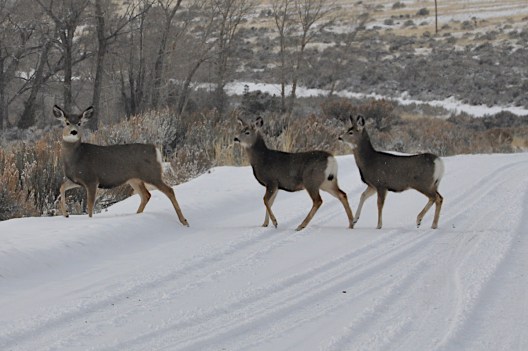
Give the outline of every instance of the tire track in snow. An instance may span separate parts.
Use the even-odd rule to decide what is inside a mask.
[[[524,195],[520,200],[519,207],[514,202],[511,207],[520,209],[516,217],[521,219],[517,227],[516,234],[512,239],[503,260],[498,264],[496,270],[491,278],[485,285],[473,309],[451,338],[445,340],[444,349],[452,349],[457,345],[466,350],[496,349],[500,348],[506,350],[523,350],[528,349],[528,339],[524,333],[517,335],[511,333],[501,322],[506,318],[513,318],[516,324],[525,326],[520,330],[528,330],[528,291],[517,285],[516,280],[528,280],[528,259],[525,254],[528,250],[528,238],[525,231],[528,226],[528,185],[525,180],[523,189]],[[492,333],[481,333],[482,329],[489,328],[489,324],[493,324]],[[513,272],[511,267],[516,267]],[[463,334],[466,338],[460,338]]]
[[[30,335],[34,338],[51,331],[63,328],[67,325],[72,325],[74,320],[88,319],[90,314],[94,314],[106,309],[111,305],[121,301],[134,300],[133,297],[142,296],[145,292],[171,285],[177,286],[179,280],[187,276],[194,276],[193,282],[183,287],[179,286],[176,295],[180,295],[189,290],[209,281],[211,277],[228,272],[232,272],[235,267],[248,265],[246,259],[253,260],[259,257],[263,257],[266,253],[302,237],[305,232],[286,232],[280,229],[256,227],[241,237],[241,240],[236,240],[222,246],[222,250],[211,255],[207,252],[200,258],[186,262],[183,266],[174,271],[165,272],[145,281],[135,282],[130,286],[121,286],[115,294],[109,295],[105,292],[96,292],[89,301],[80,306],[76,305],[67,307],[63,306],[59,311],[45,311],[45,317],[39,318],[28,323],[23,323],[22,331],[15,322],[11,330],[5,330],[2,336],[6,346],[10,346],[17,340],[23,340]],[[285,221],[282,227],[287,227],[305,217],[299,213],[294,218]],[[237,257],[248,251],[251,251],[241,259]],[[320,216],[319,220],[325,220],[324,216]],[[232,223],[232,219],[228,219],[227,223]],[[226,261],[233,261],[226,265]],[[223,267],[219,271],[218,267]]]
[[[196,320],[191,320],[187,325],[192,325],[196,324],[201,325],[200,328],[204,328],[200,321]],[[214,311],[208,316],[203,316],[203,321],[201,322],[208,320],[210,316],[216,315],[219,311]],[[223,307],[226,309],[239,309],[240,307],[235,304],[234,305],[230,305],[227,307]],[[257,301],[259,297],[251,296],[248,300],[244,300],[244,303],[257,299]],[[500,178],[500,172],[494,172],[496,173],[494,178]],[[155,336],[150,335],[146,337],[146,342]],[[491,184],[497,183],[492,179],[486,180]],[[225,328],[225,323],[221,323],[221,329],[224,330]],[[332,211],[332,212],[328,214],[330,216],[335,215],[336,211]],[[476,183],[472,188],[477,188],[480,186]],[[461,198],[467,197],[463,193],[460,197]],[[179,324],[173,327],[175,328],[183,325]],[[160,333],[162,336],[168,329]],[[263,294],[268,294],[271,292],[267,291]],[[478,202],[478,198],[473,201]],[[467,191],[471,193],[471,189]],[[264,310],[268,309],[267,306]],[[460,201],[456,201],[457,204]],[[267,250],[261,250],[265,252]],[[207,332],[210,333],[210,330]],[[449,213],[448,215],[447,217],[449,217]],[[266,249],[270,249],[269,247]],[[339,209],[339,207],[336,208]],[[460,211],[455,211],[458,212]]]
[[[343,286],[354,286],[361,282],[366,282],[373,273],[378,272],[382,275],[386,274],[382,268],[407,256],[409,252],[423,241],[427,241],[427,236],[417,240],[413,236],[404,243],[395,246],[391,253],[377,248],[381,247],[373,244],[372,249],[376,251],[375,257],[361,258],[366,255],[372,255],[371,247],[360,249],[363,253],[353,252],[308,270],[273,283],[269,287],[254,289],[239,296],[229,303],[210,310],[200,315],[185,319],[152,334],[142,336],[125,344],[116,345],[118,349],[136,346],[140,349],[142,343],[148,344],[152,340],[158,340],[165,335],[170,335],[170,348],[179,349],[203,349],[209,345],[218,345],[228,334],[230,337],[241,336],[248,338],[248,333],[258,330],[264,324],[276,323],[281,319],[295,314],[300,306],[313,305],[315,301],[321,306],[326,298],[329,307],[320,311],[316,316],[325,315],[328,309],[335,309],[334,302],[336,293],[340,293]],[[299,290],[306,293],[300,300],[298,294]],[[369,292],[372,288],[367,284],[364,290]],[[361,261],[357,264],[353,264],[356,259]],[[278,300],[281,307],[277,308]],[[390,276],[387,281],[393,281]],[[257,328],[252,330],[251,325]],[[350,296],[355,295],[352,291]]]
[[[222,250],[211,255],[189,260],[185,265],[173,271],[164,272],[153,277],[144,277],[151,279],[134,282],[132,286],[123,286],[113,291],[113,295],[109,295],[104,292],[98,292],[86,303],[81,306],[77,305],[67,307],[63,306],[59,311],[44,311],[45,316],[27,323],[23,323],[23,330],[17,327],[16,320],[10,329],[4,329],[0,339],[5,346],[9,347],[15,342],[26,339],[29,335],[36,337],[52,330],[59,329],[70,324],[76,319],[86,319],[87,315],[103,310],[116,301],[125,301],[131,297],[138,296],[145,292],[156,288],[168,282],[178,280],[185,276],[192,275],[208,267],[214,267],[225,259],[230,259],[232,255],[242,250],[261,245],[266,241],[272,241],[274,237],[280,235],[281,231],[275,231],[268,235],[262,235],[264,229],[256,228],[251,230],[239,239],[223,246]]]
[[[378,243],[385,242],[385,244],[390,246],[392,241],[393,242],[399,240],[396,236],[393,235],[392,238],[391,242],[387,242],[386,238],[384,237],[381,238],[377,241],[371,245],[368,246],[379,247]],[[212,316],[216,315],[216,312],[212,311],[210,315],[203,316],[203,320],[207,320],[211,316]],[[413,238],[408,242],[416,244],[416,240],[417,239]],[[237,307],[238,306],[229,306],[224,308],[227,309],[232,309]],[[247,302],[250,302],[251,300],[255,300],[256,296],[252,296]],[[328,214],[330,216],[334,216],[336,211],[334,210],[333,212]],[[194,321],[194,325],[195,324],[199,324],[201,322],[199,321]],[[269,291],[265,291],[265,294],[269,294],[271,292]],[[386,254],[386,250],[384,249],[382,254]],[[349,262],[345,263],[350,266],[352,264]],[[308,271],[308,275],[312,275],[312,273]],[[354,256],[354,253],[351,255]],[[332,261],[331,266],[333,263]],[[246,303],[246,301],[243,302]]]
[[[360,248],[366,251],[354,259],[352,254],[341,256],[341,262],[327,261],[314,268],[317,272],[303,271],[304,277],[294,275],[275,283],[274,289],[263,291],[249,291],[247,298],[242,297],[238,300],[251,305],[246,308],[235,300],[231,305],[242,313],[256,306],[264,313],[261,318],[230,325],[231,329],[224,333],[215,326],[211,326],[216,334],[209,336],[223,341],[227,335],[235,339],[242,339],[241,343],[253,346],[263,341],[278,337],[284,333],[279,329],[254,341],[244,337],[244,332],[255,335],[261,325],[272,323],[276,318],[283,326],[288,321],[292,322],[290,329],[346,305],[345,303],[336,305],[331,298],[326,296],[335,289],[339,289],[338,281],[361,285],[360,282],[368,282],[367,277],[360,280],[353,280],[350,276],[356,269],[345,270],[347,265],[359,265],[361,260],[366,268],[378,262],[378,274],[384,272],[384,265],[381,260],[384,251],[391,245],[404,245],[396,247],[403,250],[406,244],[418,244],[415,237],[408,238],[407,242],[403,243],[403,234],[398,231],[384,232],[380,238],[368,245]],[[104,309],[109,303],[126,295],[140,295],[162,286],[175,285],[189,275],[181,273],[188,269],[190,275],[202,277],[201,284],[206,284],[207,277],[214,273],[211,267],[222,266],[223,274],[231,273],[242,266],[234,259],[234,255],[256,261],[266,257],[269,252],[281,246],[304,238],[306,232],[289,234],[283,230],[265,229],[263,235],[257,228],[248,233],[250,237],[232,241],[229,247],[221,252],[209,255],[213,250],[205,252],[205,256],[188,261],[185,266],[177,270],[158,275],[147,282],[143,281],[126,288],[122,293],[101,297],[64,318],[81,318],[80,314],[98,312]],[[472,196],[471,190],[478,192],[480,186],[501,186],[496,184],[502,177],[504,171],[514,168],[513,162],[502,170],[496,170],[489,176],[479,181],[468,190],[458,196],[448,200],[442,219],[455,220],[466,223],[473,218],[462,211],[452,214],[455,208],[461,209],[469,204],[473,206],[479,203],[482,198],[493,192],[489,190],[480,196]],[[413,282],[412,274],[400,276],[406,284],[400,285],[391,285],[391,280],[379,279],[379,284],[373,286],[365,283],[362,290],[357,289],[355,296],[360,297],[377,289],[387,292],[386,298],[380,297],[377,312],[366,312],[362,317],[372,325],[378,318],[379,311],[392,304],[404,292],[403,288]],[[297,313],[296,310],[302,310],[295,300],[290,290],[313,289],[313,293],[303,298],[306,303],[322,302],[322,309],[309,313]],[[425,247],[439,242],[434,240],[441,229],[433,234],[420,231],[420,236],[424,236],[422,244],[412,248],[406,253],[420,252]],[[271,305],[283,296],[290,296],[289,304],[266,315],[266,307]],[[327,215],[317,217],[320,221],[332,218],[343,211],[338,202]],[[161,330],[159,334],[144,335],[141,342],[148,345],[153,341],[152,337],[164,340],[166,337]],[[207,345],[207,341],[203,334],[194,333],[195,338],[186,340],[190,343]],[[418,265],[410,265],[409,270],[420,276],[424,276],[425,271],[418,269]],[[190,316],[186,330],[190,331],[197,316]],[[325,282],[329,289],[315,291],[322,282]],[[56,324],[56,329],[70,324],[71,320]],[[170,332],[176,324],[168,326],[165,330]],[[269,292],[273,295],[266,300],[265,292]],[[315,227],[310,234],[323,229]],[[372,253],[376,248],[379,252],[379,257]],[[316,274],[313,280],[309,278],[310,273]],[[451,203],[460,204],[453,209]],[[167,344],[174,345],[172,340],[168,340]],[[316,281],[322,276],[328,279]],[[203,322],[209,322],[204,314]],[[42,334],[50,330],[43,329]],[[337,266],[332,270],[332,263]],[[465,247],[461,246],[462,252]]]
[[[325,350],[362,349],[398,349],[397,345],[403,342],[402,351],[410,348],[429,349],[433,348],[434,335],[419,335],[416,331],[414,336],[411,329],[405,328],[409,323],[404,313],[398,320],[398,313],[389,314],[393,319],[389,322],[393,325],[371,322],[370,331],[382,329],[380,336],[383,342],[380,346],[380,340],[368,340],[363,344],[359,345],[355,342],[361,334],[361,330],[367,330],[368,326],[360,325],[356,322],[348,326],[341,336],[334,339]],[[469,228],[481,223],[478,210],[470,210],[475,206],[486,202],[481,200],[490,194],[502,189],[509,182],[505,174],[511,175],[512,170],[522,174],[526,174],[525,167],[516,162],[504,166],[494,171],[488,176],[480,180],[471,187],[448,202],[456,205],[448,207],[441,218],[443,223],[464,220],[456,227],[460,227],[467,223]],[[444,277],[447,287],[444,292],[445,296],[442,300],[446,302],[442,308],[454,306],[447,315],[452,315],[453,319],[464,310],[463,293],[460,284],[455,275]],[[450,240],[455,242],[456,248],[448,257],[450,257],[447,263],[457,266],[461,265],[467,256],[469,250],[478,250],[478,242],[474,234],[471,238],[459,237],[451,235]],[[442,254],[442,250],[437,250],[443,240],[442,236],[435,235],[428,248],[430,256]],[[399,292],[399,300],[412,299],[414,296],[409,296],[417,287],[410,286],[405,289],[406,293]],[[395,325],[401,326],[401,330],[390,337],[390,328]],[[496,207],[506,211],[508,207],[496,203]],[[438,318],[432,310],[427,316],[431,318]],[[420,345],[416,339],[422,339],[426,344]],[[386,310],[390,309],[391,305],[385,305],[381,307]],[[367,335],[376,335],[376,333],[363,332]],[[418,318],[427,322],[427,317]],[[439,233],[447,231],[440,228]],[[404,342],[398,339],[405,337]],[[420,281],[412,281],[416,285]],[[484,192],[478,190],[487,189]],[[423,276],[427,272],[421,272]],[[450,304],[450,300],[456,303]],[[445,313],[439,317],[444,317]],[[423,309],[419,312],[424,313]]]
[[[444,336],[438,344],[438,350],[444,350],[458,338],[463,330],[469,328],[473,321],[472,316],[479,313],[477,308],[490,290],[495,288],[493,280],[502,279],[500,272],[506,261],[511,260],[516,248],[515,242],[524,242],[520,238],[525,228],[522,218],[528,213],[526,195],[520,196],[528,193],[528,182],[526,178],[528,171],[528,164],[522,163],[513,169],[508,169],[508,180],[500,183],[510,185],[510,188],[504,187],[500,192],[494,191],[487,192],[486,196],[493,196],[494,200],[486,202],[495,204],[494,208],[487,211],[482,203],[476,204],[471,210],[473,220],[469,228],[476,231],[474,243],[470,249],[465,251],[464,255],[453,276],[458,290],[458,302],[454,317]],[[482,254],[484,250],[491,253],[484,258]],[[511,178],[520,180],[512,183]],[[517,209],[521,209],[517,213],[511,213]],[[516,267],[514,264],[507,267]],[[468,275],[472,280],[467,280]],[[510,218],[510,222],[505,221]],[[482,229],[483,225],[487,229]],[[463,275],[467,279],[462,279]]]

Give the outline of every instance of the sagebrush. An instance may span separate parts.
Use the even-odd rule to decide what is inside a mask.
[[[433,118],[402,119],[395,103],[383,100],[373,100],[360,104],[353,104],[345,99],[324,100],[319,113],[302,116],[290,116],[273,111],[259,111],[265,122],[262,132],[269,147],[289,151],[321,149],[338,154],[348,154],[351,150],[338,142],[338,136],[349,127],[349,116],[359,113],[366,117],[373,144],[378,149],[409,153],[430,152],[443,156],[465,153],[512,152],[528,148],[528,117],[510,117],[509,123],[515,123],[515,129],[501,124],[505,116],[490,117],[478,120],[462,116],[453,116],[447,119]],[[247,165],[248,161],[242,149],[234,144],[233,139],[239,129],[237,118],[251,119],[257,117],[246,110],[236,109],[226,115],[219,115],[213,110],[176,117],[170,110],[153,111],[126,119],[83,136],[83,141],[104,145],[135,142],[155,144],[162,149],[165,160],[172,166],[166,175],[167,181],[173,185],[189,180],[216,166],[231,165]],[[0,220],[18,217],[55,214],[63,172],[60,153],[61,133],[58,127],[33,141],[4,142],[0,152],[0,179],[3,185],[0,189]],[[101,191],[95,209],[100,210],[131,195],[131,188],[126,185],[110,190]],[[69,191],[67,200],[72,214],[83,213],[85,205],[85,195],[82,189]]]

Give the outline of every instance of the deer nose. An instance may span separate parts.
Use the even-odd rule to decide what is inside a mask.
[[[339,137],[338,138],[339,141],[343,141],[342,137],[341,136]]]
[[[235,136],[234,141],[236,142],[240,142],[240,141],[237,136],[236,138]]]
[[[73,130],[69,133],[72,135],[76,135],[79,133],[75,130]]]

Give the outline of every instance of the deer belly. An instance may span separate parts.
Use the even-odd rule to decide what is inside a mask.
[[[128,181],[130,179],[127,179],[123,177],[110,177],[101,176],[98,180],[98,187],[102,189],[109,189],[122,185]]]
[[[125,183],[124,182],[122,183],[100,183],[98,184],[98,188],[103,189],[111,189],[121,185]]]
[[[294,192],[306,189],[302,183],[297,183],[299,184],[281,184],[279,185],[279,189],[290,192]]]

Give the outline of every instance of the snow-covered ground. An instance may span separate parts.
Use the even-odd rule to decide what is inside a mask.
[[[418,104],[426,104],[437,107],[441,107],[450,112],[455,113],[463,112],[475,117],[482,117],[488,115],[492,115],[502,111],[507,111],[520,116],[528,115],[528,109],[516,106],[497,106],[469,105],[457,100],[453,97],[442,100],[422,101],[409,98],[407,94],[403,94],[398,98],[392,98],[376,94],[371,94],[357,93],[344,90],[336,92],[336,95],[341,97],[362,99],[366,98],[394,100],[403,105]],[[226,85],[226,92],[230,95],[243,95],[246,88],[249,92],[259,90],[273,95],[280,96],[280,85],[278,84],[243,82],[233,82]],[[296,94],[299,97],[328,96],[329,90],[299,87]],[[204,88],[208,88],[208,84],[204,84],[197,87]],[[285,94],[290,94],[289,86]]]
[[[415,217],[427,200],[415,191],[388,195],[384,213],[384,229],[376,230],[375,200],[368,200],[355,230],[346,229],[347,219],[340,203],[324,193],[324,204],[304,232],[293,231],[312,206],[306,192],[280,193],[274,206],[279,228],[260,228],[264,215],[262,187],[256,182],[249,167],[220,167],[174,189],[192,227],[181,227],[167,198],[156,191],[144,214],[134,214],[140,200],[136,195],[91,218],[84,216],[15,219],[0,223],[0,350],[420,350],[528,350],[528,154],[458,156],[445,158],[446,173],[440,188],[445,200],[438,230],[429,229],[433,213],[428,214],[421,229],[414,228]],[[363,188],[352,156],[339,157],[340,182],[355,209]]]

